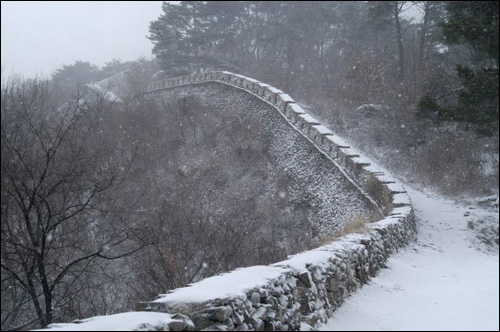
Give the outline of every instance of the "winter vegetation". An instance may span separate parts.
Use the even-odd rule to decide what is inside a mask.
[[[125,62],[115,59],[100,67],[82,60],[63,65],[48,78],[26,78],[1,71],[1,330],[191,330],[200,328],[233,330],[468,329],[498,330],[499,45],[498,2],[478,1],[270,1],[182,1],[162,3],[163,14],[148,25],[154,58]],[[347,296],[369,281],[358,303],[355,295],[340,309]],[[416,321],[412,313],[422,310],[433,319]],[[425,191],[408,190],[416,211],[400,183]],[[409,243],[409,248],[387,262],[388,257]],[[398,312],[398,319],[382,318],[386,312]],[[435,307],[429,301],[437,295],[444,301]],[[469,295],[470,306],[455,304]],[[421,287],[429,289],[428,297],[418,294]],[[394,304],[378,305],[380,298]],[[416,274],[419,280],[405,282]]]

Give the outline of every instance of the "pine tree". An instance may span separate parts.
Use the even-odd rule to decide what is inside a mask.
[[[463,121],[474,125],[478,133],[485,136],[498,135],[499,127],[499,73],[498,69],[499,59],[499,2],[487,1],[455,1],[447,3],[448,21],[442,24],[445,42],[450,45],[455,44],[467,44],[474,53],[474,63],[470,66],[457,65],[458,76],[464,85],[458,89],[458,105],[453,108],[448,108],[438,105],[435,99],[428,96],[424,97],[420,103],[421,111],[425,113],[432,112],[438,114],[439,118],[445,120]]]

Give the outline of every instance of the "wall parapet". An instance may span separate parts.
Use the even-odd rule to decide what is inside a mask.
[[[345,141],[308,113],[286,93],[265,83],[240,75],[228,72],[207,72],[154,82],[145,86],[143,90],[144,94],[160,94],[164,90],[193,84],[220,83],[244,90],[272,105],[288,122],[293,129],[298,131],[335,165],[380,211],[381,220],[368,224],[367,234],[350,234],[337,239],[330,244],[292,257],[285,261],[266,266],[257,266],[239,269],[222,275],[211,277],[187,287],[176,289],[151,302],[139,303],[138,309],[181,314],[192,320],[197,330],[260,330],[281,331],[315,327],[318,323],[324,323],[349,294],[366,282],[384,267],[388,256],[416,238],[416,226],[411,202],[403,186],[354,149]]]

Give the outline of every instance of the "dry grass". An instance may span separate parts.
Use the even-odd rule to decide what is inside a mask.
[[[367,226],[368,223],[373,221],[373,217],[369,217],[361,213],[362,214],[353,215],[348,218],[344,226],[341,231],[336,232],[332,232],[326,233],[321,235],[318,241],[318,246],[326,245],[336,240],[345,235],[353,233],[364,234],[369,234],[369,229]]]
[[[360,233],[365,234],[369,233],[369,230],[366,224],[370,222],[370,218],[363,214],[358,214],[358,215],[350,217],[347,221],[344,227],[340,236],[343,236],[352,233]]]
[[[365,180],[363,187],[367,192],[377,203],[381,204],[386,215],[392,210],[392,198],[389,193],[386,187],[372,174]]]

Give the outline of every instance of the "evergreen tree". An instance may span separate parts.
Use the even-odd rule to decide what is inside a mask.
[[[80,61],[75,61],[75,63],[70,65],[63,65],[63,67],[58,69],[52,74],[52,81],[56,94],[55,98],[62,102],[66,101],[75,95],[86,84],[98,81],[104,78],[103,74],[97,66],[88,62]]]
[[[437,114],[440,119],[447,120],[463,121],[475,125],[479,134],[489,136],[498,134],[499,128],[499,73],[498,69],[499,59],[499,2],[487,1],[456,1],[447,3],[448,17],[447,22],[442,24],[445,42],[449,44],[467,44],[473,52],[475,62],[470,66],[457,65],[458,75],[464,85],[458,89],[458,105],[453,108],[448,108],[438,105],[435,99],[428,96],[421,100],[420,105],[421,111],[425,113],[433,112]]]
[[[469,44],[473,50],[479,52],[478,56],[495,61],[498,67],[499,55],[499,3],[496,1],[453,1],[448,3],[447,8],[449,15],[448,22],[442,24],[446,41],[450,44]]]
[[[235,33],[234,24],[241,7],[239,2],[216,2],[194,1],[183,1],[178,5],[174,5],[164,2],[163,7],[164,14],[150,24],[150,34],[149,39],[154,42],[153,52],[159,61],[162,68],[170,75],[179,75],[211,69],[215,67],[231,67],[218,50],[222,48],[229,48],[228,44]]]

